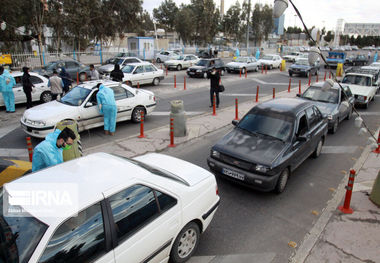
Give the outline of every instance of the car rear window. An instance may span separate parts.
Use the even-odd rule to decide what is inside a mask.
[[[46,231],[48,226],[32,216],[27,214],[20,206],[10,206],[6,208],[4,205],[8,203],[3,192],[3,188],[0,188],[0,249],[0,262],[9,263],[24,262],[28,262],[36,247]],[[17,211],[22,211],[22,216],[17,216]],[[5,208],[11,214],[4,214],[5,210]]]

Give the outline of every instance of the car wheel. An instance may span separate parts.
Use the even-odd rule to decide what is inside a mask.
[[[224,77],[225,72],[224,68],[223,70],[222,68],[220,73],[222,77],[223,75]]]
[[[83,72],[79,74],[79,81],[82,82],[86,81],[87,77],[87,74],[84,72]]]
[[[45,91],[41,94],[40,98],[40,100],[43,104],[44,103],[52,101],[52,95],[50,91]]]
[[[315,150],[312,155],[313,158],[318,158],[320,156],[322,149],[323,143],[323,139],[321,138],[318,143]]]
[[[132,117],[131,115],[132,122],[137,123],[141,121],[141,114],[143,111],[144,115],[144,119],[145,117],[145,113],[146,115],[145,109],[142,107],[138,107],[134,108],[134,109],[132,113]]]
[[[203,74],[203,78],[207,78],[207,72],[204,72]]]
[[[289,170],[287,167],[286,169],[282,171],[277,181],[276,187],[275,188],[275,192],[278,194],[282,193],[285,189],[289,176]]]
[[[152,83],[154,86],[158,86],[160,82],[160,79],[156,77],[157,78],[154,78]]]
[[[289,71],[289,75],[291,78],[293,74],[290,72]]]
[[[308,77],[309,79],[310,72],[308,70],[305,75],[307,79]]]
[[[194,253],[198,245],[199,241],[200,232],[199,227],[196,223],[191,222],[185,226],[178,235],[174,242],[173,246],[170,253],[170,262],[177,263],[181,263],[187,261]]]
[[[255,70],[257,73],[259,70],[259,66],[257,66]]]
[[[273,69],[273,65],[270,65],[269,68],[271,71]]]
[[[161,63],[161,59],[159,58],[157,58],[156,61],[157,63]]]
[[[179,66],[178,64],[176,68],[177,70],[178,71],[182,70],[182,66],[179,64]]]
[[[337,119],[334,123],[332,128],[330,129],[330,133],[333,134],[335,134],[338,128],[339,120]]]
[[[365,109],[368,109],[369,105],[369,99],[368,101],[364,106]]]
[[[348,113],[346,119],[346,120],[350,120],[352,116],[353,113],[353,109],[352,106]]]
[[[246,68],[242,68],[241,71],[242,74],[245,74],[246,70]]]

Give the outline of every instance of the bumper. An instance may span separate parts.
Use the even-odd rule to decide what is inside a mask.
[[[159,78],[160,80],[164,80],[164,76],[159,76]]]
[[[197,72],[187,71],[187,75],[191,77],[203,77],[203,76],[205,72]]]
[[[22,122],[20,122],[21,124],[21,126],[25,133],[31,136],[39,138],[45,138],[47,134],[48,134],[54,131],[54,126],[41,127],[34,127],[27,125]]]
[[[297,71],[289,70],[289,72],[288,70],[289,74],[293,74],[306,75],[306,71]]]
[[[235,72],[239,73],[241,70],[241,68],[227,68],[225,69],[230,72],[234,72],[237,73]]]
[[[261,175],[246,171],[229,165],[221,162],[208,156],[207,163],[210,169],[218,175],[223,177],[227,179],[242,185],[247,186],[253,189],[261,191],[266,192],[272,191],[275,187],[279,177],[280,173],[278,173],[272,176],[268,175]],[[232,173],[226,172],[225,173],[226,169],[228,171],[232,171]],[[239,176],[235,176],[234,173],[241,175]]]

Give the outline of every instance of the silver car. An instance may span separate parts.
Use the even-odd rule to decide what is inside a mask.
[[[103,65],[98,68],[97,69],[100,74],[108,76],[114,68],[117,63],[120,67],[120,69],[126,65],[132,63],[136,63],[143,62],[143,61],[136,57],[119,57],[109,62],[112,62],[109,64]]]
[[[234,60],[234,61],[227,63],[226,68],[226,69],[229,73],[234,72],[240,72],[244,75],[246,71],[258,71],[261,64],[253,57],[239,57]]]
[[[327,115],[329,132],[334,134],[337,130],[339,123],[345,119],[349,120],[351,118],[355,101],[354,97],[348,85],[342,85],[344,92],[341,89],[339,85],[336,82],[333,87],[327,90],[323,90],[322,88],[324,81],[319,83],[315,83],[311,86],[301,95],[297,94],[298,97],[305,100],[311,100],[319,109],[323,114]]]

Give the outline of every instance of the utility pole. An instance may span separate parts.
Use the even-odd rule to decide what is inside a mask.
[[[250,55],[248,54],[249,44],[249,24],[250,14],[251,4],[251,0],[249,0],[248,3],[247,21],[247,25],[246,40],[247,51],[247,55]]]

